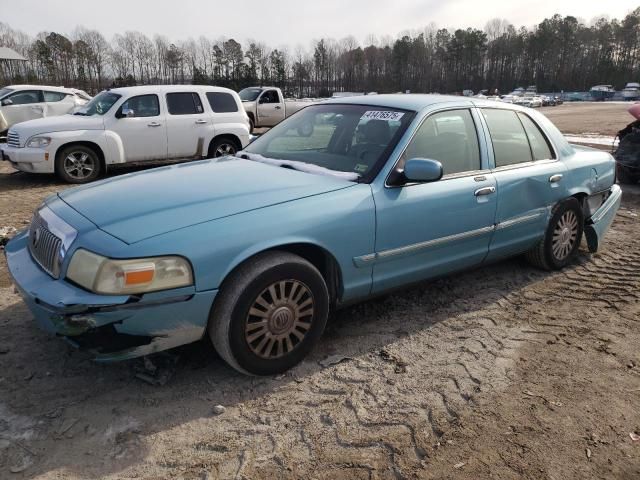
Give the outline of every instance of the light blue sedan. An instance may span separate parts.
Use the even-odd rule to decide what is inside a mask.
[[[302,361],[321,336],[331,310],[405,285],[522,253],[537,267],[558,270],[573,261],[584,234],[589,251],[596,252],[620,205],[621,191],[615,183],[615,162],[608,153],[570,145],[544,116],[527,108],[476,99],[425,95],[378,95],[330,101],[305,108],[256,140],[237,156],[164,167],[114,178],[49,197],[36,212],[30,227],[5,246],[9,269],[21,295],[43,328],[95,353],[99,361],[127,359],[196,341],[208,335],[222,358],[239,371],[262,376],[283,371]]]

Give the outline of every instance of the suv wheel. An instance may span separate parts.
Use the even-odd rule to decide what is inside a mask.
[[[208,332],[215,348],[222,358],[231,366],[241,372],[256,375],[270,375],[283,372],[298,364],[311,350],[323,333],[329,312],[329,297],[326,284],[321,274],[311,263],[296,255],[285,252],[273,251],[258,255],[232,273],[224,283],[210,315]]]
[[[88,147],[80,145],[73,145],[60,151],[55,162],[55,170],[58,176],[64,181],[68,183],[81,184],[90,182],[98,178],[101,173],[102,167],[99,157],[94,150]]]
[[[227,138],[222,138],[214,141],[209,150],[209,158],[217,158],[225,156],[233,155],[240,150],[238,146],[235,141]]]

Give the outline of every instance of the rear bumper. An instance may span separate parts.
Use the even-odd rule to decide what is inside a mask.
[[[602,244],[605,234],[609,229],[621,204],[622,194],[621,188],[617,185],[613,185],[610,190],[610,193],[607,199],[600,207],[586,222],[584,231],[590,253],[596,252]]]
[[[23,231],[6,245],[5,252],[10,275],[20,295],[42,329],[52,334],[63,337],[75,346],[87,349],[93,353],[97,361],[117,361],[149,354],[199,340],[205,333],[210,310],[218,290],[197,293],[193,287],[149,294],[140,297],[128,296],[109,296],[90,293],[73,285],[62,279],[54,279],[42,270],[32,259],[27,247],[28,234]]]
[[[18,148],[5,145],[0,146],[0,157],[2,160],[9,161],[12,166],[18,170],[35,173],[54,173],[55,167],[54,168],[53,156],[48,153],[49,149],[31,148]]]

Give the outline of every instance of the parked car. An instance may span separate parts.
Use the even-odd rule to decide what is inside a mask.
[[[279,373],[302,361],[321,336],[330,310],[423,280],[523,253],[535,266],[551,270],[562,269],[575,258],[584,232],[590,251],[598,250],[619,206],[622,192],[615,182],[615,162],[608,152],[571,146],[547,118],[533,110],[502,103],[440,95],[383,95],[330,101],[307,107],[264,134],[235,156],[165,167],[126,175],[84,187],[66,190],[48,198],[35,214],[29,229],[18,234],[5,247],[9,272],[37,321],[46,329],[92,351],[101,362],[131,358],[209,337],[224,360],[240,371],[260,375]],[[298,134],[301,124],[313,126],[309,136]]]
[[[202,86],[141,86],[114,89],[102,92],[72,115],[23,122],[9,129],[6,146],[1,146],[3,159],[8,160],[14,168],[27,172],[40,173],[55,173],[63,180],[70,183],[85,183],[95,180],[111,165],[135,162],[199,159],[232,154],[249,144],[249,123],[237,93],[225,88]]]
[[[250,130],[252,133],[254,128],[269,127],[273,127],[283,120],[311,103],[310,101],[285,100],[281,90],[275,87],[249,87],[240,91],[239,94],[244,108],[249,118],[250,124]],[[321,100],[315,100],[316,103]]]
[[[17,123],[29,120],[66,114],[71,112],[76,108],[87,103],[91,98],[85,91],[60,87],[25,85],[6,86],[0,89],[0,135],[4,136],[9,128]]]

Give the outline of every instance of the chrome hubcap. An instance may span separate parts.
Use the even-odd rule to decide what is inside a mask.
[[[235,149],[233,145],[226,143],[222,143],[224,144],[219,145],[215,151],[214,153],[214,157],[220,157],[228,155],[232,155],[235,154]]]
[[[578,220],[575,212],[569,210],[562,215],[554,230],[552,240],[552,250],[554,255],[557,260],[564,260],[572,251],[576,242],[578,231]]]
[[[95,167],[93,159],[85,152],[73,152],[67,156],[64,161],[64,171],[71,177],[77,179],[84,179],[90,176],[94,172]]]
[[[314,309],[314,300],[310,289],[303,283],[296,280],[290,279],[274,283],[262,291],[251,307],[247,316],[245,326],[245,339],[252,352],[258,356],[264,358],[272,359],[281,357],[290,353],[303,341],[312,324]]]

